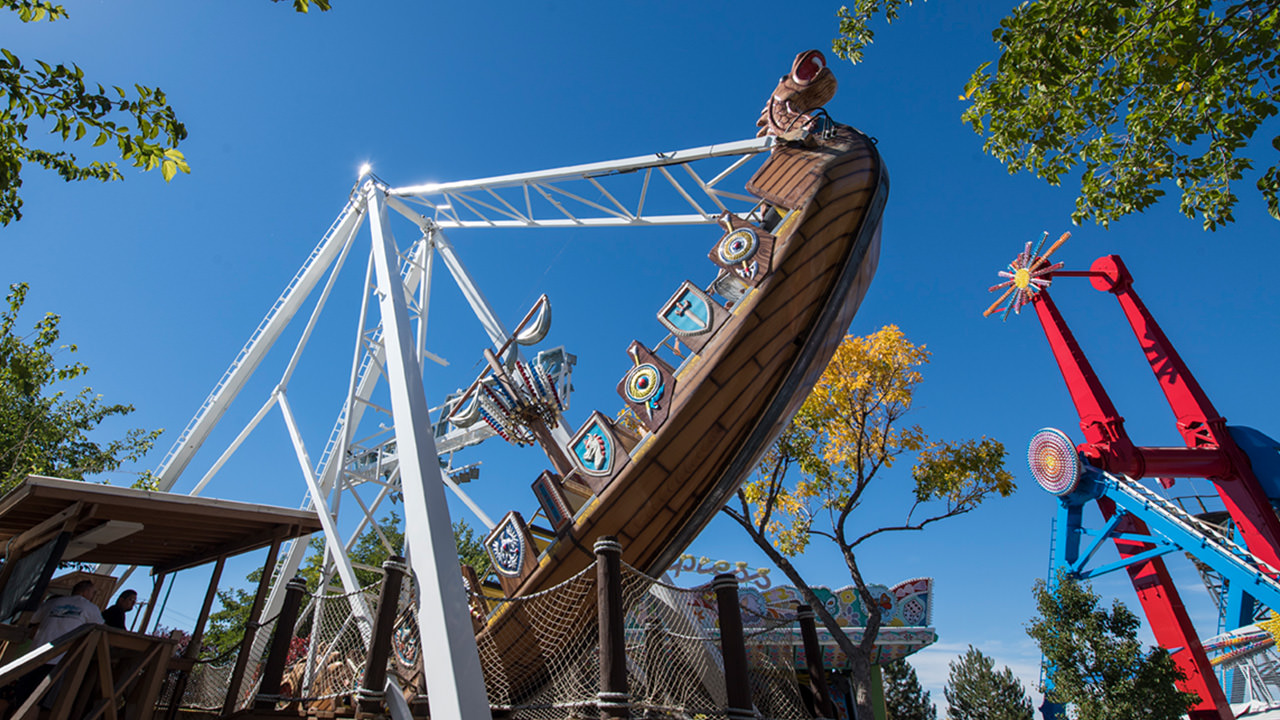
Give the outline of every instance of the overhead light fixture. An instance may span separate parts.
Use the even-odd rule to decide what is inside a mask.
[[[118,520],[111,520],[76,536],[71,539],[63,555],[63,560],[73,560],[101,546],[110,544],[141,531],[144,527],[143,523]]]

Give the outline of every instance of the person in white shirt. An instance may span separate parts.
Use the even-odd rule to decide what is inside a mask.
[[[33,648],[54,641],[84,624],[103,624],[102,612],[90,598],[93,593],[93,581],[83,580],[74,585],[71,595],[51,598],[41,605],[33,618],[33,623],[39,623],[33,642]],[[10,707],[20,705],[56,667],[63,655],[60,654],[15,681],[3,698],[9,701]]]
[[[93,592],[93,583],[89,580],[82,580],[75,585],[71,595],[51,598],[41,605],[33,618],[33,623],[38,623],[38,628],[33,641],[36,646],[53,641],[86,623],[103,624],[102,612],[90,598]],[[56,664],[60,657],[51,660],[48,664]]]

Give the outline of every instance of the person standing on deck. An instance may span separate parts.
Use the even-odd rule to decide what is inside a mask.
[[[127,629],[126,617],[128,612],[132,611],[137,603],[137,591],[129,589],[121,593],[114,604],[102,612],[102,616],[106,625],[120,629]]]

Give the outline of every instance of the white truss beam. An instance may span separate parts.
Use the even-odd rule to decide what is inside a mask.
[[[542,171],[466,181],[390,188],[366,177],[250,337],[155,471],[161,490],[171,489],[255,371],[314,291],[325,285],[276,386],[259,410],[197,484],[192,493],[199,494],[273,408],[279,406],[309,491],[304,506],[320,516],[328,542],[326,576],[335,571],[350,589],[358,584],[347,550],[371,523],[377,531],[375,514],[384,499],[398,490],[404,494],[407,551],[424,594],[419,620],[425,648],[450,648],[427,658],[433,699],[450,707],[432,710],[444,717],[487,717],[488,710],[456,560],[444,489],[447,484],[487,527],[494,523],[458,485],[440,472],[431,418],[421,380],[424,361],[446,362],[427,350],[427,319],[436,251],[496,348],[507,342],[509,333],[443,233],[445,227],[584,227],[706,224],[725,210],[747,217],[761,208],[753,197],[720,188],[738,174],[773,141],[765,138]],[[371,203],[372,248],[367,266],[349,386],[331,433],[314,465],[288,403],[287,389]],[[372,503],[356,492],[371,476],[348,466],[365,410],[371,407],[393,417],[397,451],[388,481],[372,469],[372,482],[380,486]],[[309,548],[306,539],[291,543],[261,617],[278,613],[285,581],[295,575]],[[405,257],[398,254],[386,219],[390,208],[416,224],[423,234]],[[347,511],[360,519],[349,541],[340,535],[338,514],[348,491],[356,498]],[[388,377],[392,400],[390,410],[371,402],[381,377]],[[561,422],[554,435],[565,446],[569,436]],[[362,625],[369,613],[353,605],[353,614]],[[375,293],[381,324],[369,313]],[[252,651],[260,653],[267,639],[261,636]]]
[[[300,467],[325,534],[329,542],[335,546],[342,546],[342,540],[334,520],[335,513],[325,506],[324,495],[318,484],[312,465],[299,429],[286,397],[283,393],[278,393],[278,405],[282,412]],[[359,589],[360,585],[349,560],[344,552],[341,557],[335,558],[338,572],[346,590],[350,592]],[[362,627],[362,635],[366,637],[371,626],[371,615],[362,594],[354,593],[349,596],[353,614],[369,623]]]
[[[416,222],[429,218],[439,228],[586,227],[698,224],[713,222],[718,211],[748,212],[758,201],[744,194],[719,189],[719,185],[752,158],[772,146],[772,137],[755,139],[555,169],[472,180],[385,188],[392,207]],[[645,210],[647,197],[652,207],[650,180],[655,168],[692,214],[667,207]],[[738,156],[729,167],[706,179],[693,166],[700,161]],[[624,186],[635,172],[644,173],[638,200],[633,210],[621,200],[635,191]],[[682,166],[689,177],[682,180],[667,169],[674,166]],[[540,214],[533,200],[535,196],[545,203],[548,212]],[[714,205],[715,213],[704,208]]]

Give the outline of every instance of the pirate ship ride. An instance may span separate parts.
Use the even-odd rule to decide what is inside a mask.
[[[705,526],[747,476],[812,388],[848,327],[875,273],[879,254],[881,217],[888,190],[888,175],[871,138],[850,127],[836,123],[818,109],[834,94],[835,82],[819,51],[800,53],[761,114],[762,133],[776,137],[771,153],[745,187],[759,202],[760,224],[726,212],[718,218],[723,232],[709,250],[716,278],[705,289],[686,280],[656,314],[670,334],[655,348],[635,340],[627,350],[633,365],[617,385],[627,409],[621,422],[595,411],[562,451],[546,429],[554,394],[541,392],[537,369],[517,362],[507,367],[494,352],[486,354],[490,365],[462,397],[450,419],[465,425],[483,420],[505,436],[520,427],[543,445],[554,468],[533,483],[543,514],[553,527],[538,541],[520,514],[509,512],[485,540],[504,595],[518,597],[540,592],[573,576],[594,559],[590,544],[599,536],[617,537],[625,562],[648,574],[661,574]],[[539,667],[538,655],[526,646],[536,641],[518,612],[498,612],[487,618],[483,632],[495,640],[510,676]],[[539,337],[547,309],[544,297],[516,331],[516,343],[527,327],[529,342]],[[684,345],[682,363],[673,367],[659,353]]]
[[[849,325],[875,273],[888,177],[871,138],[831,119],[822,107],[835,92],[835,79],[819,51],[800,53],[765,105],[758,139],[580,166],[461,182],[392,188],[365,170],[343,209],[154,472],[160,490],[170,491],[303,306],[323,286],[287,365],[262,405],[189,491],[199,496],[273,409],[281,412],[308,493],[302,509],[312,512],[327,544],[320,589],[302,612],[313,629],[294,697],[314,696],[337,638],[323,647],[314,630],[327,615],[319,602],[332,581],[341,583],[336,635],[362,647],[338,653],[343,664],[372,651],[376,608],[395,608],[365,593],[348,550],[393,497],[404,502],[404,548],[412,589],[396,631],[396,654],[408,658],[409,674],[389,681],[387,698],[430,691],[433,715],[487,717],[483,677],[497,664],[516,695],[535,691],[558,647],[534,631],[524,605],[486,602],[496,596],[531,598],[581,572],[592,560],[591,544],[600,536],[614,536],[628,566],[656,575],[669,566],[740,484],[806,396]],[[626,417],[596,411],[572,433],[563,418],[573,357],[558,347],[525,361],[520,350],[546,338],[551,304],[544,297],[512,332],[504,327],[443,233],[448,228],[658,226],[715,223],[721,231],[709,244],[709,283],[682,282],[656,315],[669,334],[655,346],[635,341],[625,349],[632,364],[618,385]],[[351,377],[333,430],[314,463],[293,407],[301,391],[290,381],[364,221],[372,234]],[[434,260],[445,265],[492,341],[481,377],[434,410],[426,402],[422,365],[440,359],[424,347]],[[459,486],[474,477],[474,466],[454,468],[452,453],[496,435],[519,444],[541,444],[553,466],[532,484],[539,508],[527,521],[515,511],[493,522]],[[309,544],[295,541],[263,581],[235,666],[246,687],[218,704],[225,714],[279,697],[270,680],[249,681],[262,668],[268,634],[257,629],[280,615]],[[444,492],[447,485],[485,524],[491,575],[469,575],[471,613],[456,562]],[[761,154],[766,156],[742,192],[722,189],[733,173]],[[402,250],[392,235],[392,216],[412,222],[422,237]],[[695,212],[660,207],[656,193],[663,186]],[[639,181],[639,202],[629,206],[614,181]],[[471,636],[496,653],[480,666]],[[570,620],[590,615],[585,601],[562,613]],[[368,410],[389,416],[368,435]],[[180,692],[167,703],[170,711],[189,705]],[[710,176],[695,168],[730,160]]]

